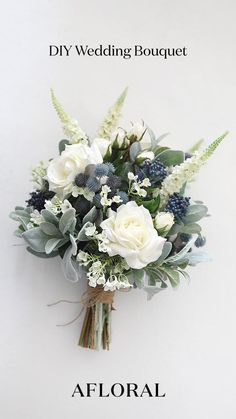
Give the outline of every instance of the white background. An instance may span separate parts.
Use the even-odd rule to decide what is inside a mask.
[[[1,3],[1,149],[0,158],[1,202],[1,301],[0,411],[2,419],[80,418],[125,417],[175,419],[232,419],[236,417],[235,396],[235,350],[235,304],[236,290],[234,257],[235,241],[235,17],[235,0],[166,1],[162,0],[130,1],[43,0],[39,2],[26,0]],[[24,247],[12,245],[19,243],[12,235],[15,225],[7,216],[15,204],[22,205],[31,189],[29,178],[30,166],[56,155],[58,142],[63,136],[59,123],[50,103],[49,88],[53,87],[69,113],[78,118],[83,128],[93,135],[107,108],[127,84],[130,88],[124,111],[124,123],[142,117],[156,133],[171,132],[166,145],[186,149],[203,136],[207,143],[228,129],[231,133],[194,183],[191,193],[194,199],[202,199],[208,206],[212,216],[202,223],[207,239],[207,250],[211,253],[213,261],[192,269],[190,286],[183,283],[177,292],[168,290],[147,303],[145,294],[139,291],[116,295],[113,316],[113,335],[111,351],[97,352],[81,349],[77,345],[82,320],[66,328],[57,328],[55,324],[69,320],[78,313],[79,306],[63,305],[47,308],[47,304],[61,298],[79,299],[82,286],[66,283],[60,270],[59,260],[53,259],[49,261],[36,258],[26,252]],[[91,46],[113,43],[117,46],[129,47],[137,43],[153,47],[187,47],[188,57],[165,60],[157,58],[107,58],[49,57],[49,44],[87,44]],[[70,398],[77,382],[82,383],[91,382],[104,382],[106,387],[115,382],[135,382],[139,384],[159,382],[166,395],[165,399],[100,399],[95,397],[91,399]]]

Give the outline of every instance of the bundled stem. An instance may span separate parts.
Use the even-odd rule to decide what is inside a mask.
[[[102,345],[103,349],[109,350],[109,347],[111,339],[111,312],[113,308],[112,306],[114,293],[108,291],[104,291],[102,286],[98,286],[95,288],[90,287],[84,297],[83,302],[86,307],[86,312],[81,332],[79,341],[79,345],[85,348],[95,349],[98,350]]]

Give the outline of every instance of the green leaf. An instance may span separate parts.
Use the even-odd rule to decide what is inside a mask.
[[[145,272],[143,269],[137,270],[139,269],[133,269],[131,273],[133,277],[134,281],[138,288],[143,288],[144,284]]]
[[[136,201],[139,206],[142,205],[147,209],[148,209],[151,214],[155,213],[158,209],[160,204],[160,196],[158,195],[157,197],[150,200],[141,200],[139,199]]]
[[[157,146],[153,151],[155,155],[155,157],[156,157],[164,151],[169,150],[169,147],[164,147],[166,146],[160,147],[162,146]]]
[[[59,153],[61,154],[65,149],[67,144],[68,145],[70,144],[68,140],[64,139],[60,141],[58,147],[59,149]]]
[[[167,267],[162,267],[161,269],[166,273],[169,279],[172,286],[173,287],[179,286],[178,285],[180,280],[180,276],[178,271],[172,269]]]
[[[68,208],[62,216],[59,222],[59,228],[61,232],[63,235],[67,232],[71,230],[71,227],[75,226],[76,219],[75,216],[75,209],[73,208]]]
[[[55,225],[51,223],[47,222],[42,222],[39,227],[44,233],[55,238],[62,238],[62,234],[61,233]]]
[[[200,149],[202,144],[203,144],[204,141],[205,140],[201,139],[199,140],[190,148],[188,152],[192,154]]]
[[[164,151],[158,155],[159,160],[166,166],[178,165],[182,163],[184,160],[184,154],[182,151],[174,150],[166,150]]]

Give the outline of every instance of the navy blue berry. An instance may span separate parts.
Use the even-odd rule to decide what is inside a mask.
[[[168,174],[167,170],[165,166],[159,159],[156,159],[152,161],[150,160],[145,160],[141,167],[141,171],[138,175],[140,179],[141,181],[143,177],[147,177],[153,180],[154,181],[162,181]]]
[[[199,235],[195,242],[195,246],[199,248],[200,247],[204,246],[206,242],[206,238],[200,235]]]
[[[50,192],[44,192],[40,191],[38,192],[34,192],[30,193],[31,198],[30,199],[26,201],[28,207],[32,207],[37,210],[40,211],[43,209],[44,209],[45,201],[53,197],[54,193]]]
[[[178,193],[174,193],[174,194],[170,196],[166,207],[164,211],[173,213],[176,220],[181,220],[186,214],[187,209],[190,204],[190,198],[188,197],[184,197]]]

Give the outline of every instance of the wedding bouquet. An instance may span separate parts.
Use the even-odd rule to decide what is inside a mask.
[[[59,141],[59,155],[45,163],[41,162],[32,171],[34,190],[27,201],[26,208],[17,206],[10,216],[20,224],[15,233],[25,241],[28,251],[37,256],[49,257],[60,256],[65,277],[72,282],[86,281],[88,287],[81,300],[86,312],[79,343],[83,347],[97,349],[101,346],[105,349],[109,349],[111,330],[111,312],[113,308],[114,293],[118,290],[131,290],[139,287],[147,292],[149,298],[170,286],[177,287],[181,278],[188,278],[187,268],[207,259],[207,255],[200,249],[206,242],[198,223],[208,212],[207,207],[200,201],[195,201],[185,193],[188,185],[225,137],[227,132],[211,143],[205,150],[201,151],[199,142],[188,151],[174,150],[159,144],[166,134],[157,138],[150,128],[143,122],[132,123],[129,129],[118,127],[118,121],[127,91],[125,90],[108,112],[98,131],[95,139],[91,139],[80,127],[77,121],[71,118],[64,110],[52,91],[52,102],[62,124],[66,139]]]

